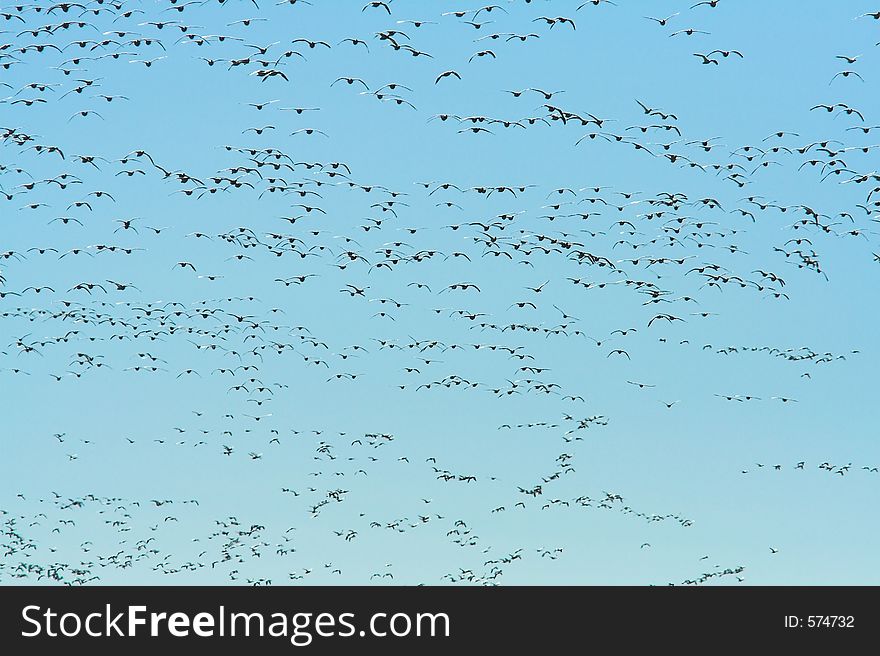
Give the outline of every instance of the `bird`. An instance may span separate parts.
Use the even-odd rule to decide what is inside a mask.
[[[650,20],[656,22],[661,26],[665,27],[671,19],[679,15],[679,12],[677,12],[664,18],[658,18],[647,16],[646,15],[645,19]]]
[[[460,80],[462,79],[460,74],[453,70],[448,70],[441,73],[437,76],[435,80],[435,84],[439,83],[443,79],[451,77],[454,77]]]
[[[705,65],[708,64],[713,64],[718,65],[719,63],[717,59],[712,59],[710,55],[699,53],[693,53],[693,57],[694,56],[701,58],[701,63]]]
[[[829,82],[829,87],[833,83],[836,78],[840,77],[847,78],[850,76],[856,77],[857,78],[864,83],[865,81],[863,77],[856,71],[852,70],[844,70],[836,73]]]

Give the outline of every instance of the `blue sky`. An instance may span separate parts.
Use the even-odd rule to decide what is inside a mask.
[[[878,134],[847,131],[861,120],[809,108],[841,102],[872,116],[880,21],[856,17],[874,8],[859,2],[758,3],[721,1],[715,9],[663,2],[586,5],[574,2],[504,2],[479,30],[443,13],[476,5],[395,0],[386,11],[315,0],[311,5],[215,4],[164,12],[170,5],[144,3],[131,20],[91,17],[98,30],[18,37],[20,30],[66,19],[25,12],[26,23],[4,21],[2,42],[67,44],[115,28],[161,39],[166,48],[125,46],[119,59],[83,60],[69,77],[54,68],[80,48],[24,54],[0,79],[10,87],[0,123],[62,148],[66,159],[3,143],[1,189],[16,196],[2,203],[3,249],[27,255],[0,260],[7,292],[48,284],[56,292],[2,298],[2,518],[37,548],[0,566],[0,582],[13,582],[16,563],[95,562],[152,537],[156,552],[130,568],[90,567],[103,583],[218,583],[263,579],[320,583],[367,583],[372,573],[393,571],[396,583],[442,583],[463,569],[488,575],[486,561],[524,550],[494,582],[666,584],[733,567],[750,584],[877,583],[878,531],[873,520],[880,476],[861,468],[879,466],[874,398],[877,244],[872,217],[859,209],[871,185],[845,184],[801,163],[819,154],[767,154],[781,164],[759,169],[731,153],[744,145],[798,147],[830,138],[851,146],[874,145]],[[371,206],[391,197],[341,186],[307,186],[322,198],[260,193],[270,183],[245,177],[257,187],[187,198],[144,159],[112,162],[142,148],[163,168],[203,179],[252,161],[225,146],[281,149],[297,162],[345,162],[353,182],[403,192],[395,216]],[[157,300],[226,311],[269,322],[253,332],[296,348],[242,358],[193,346],[213,343],[242,352],[264,342],[241,333],[113,340],[128,328],[36,315],[32,322],[18,308],[59,312],[65,300],[83,303],[89,312],[143,324],[132,308]],[[741,162],[750,183],[742,189],[719,174],[675,164],[603,138],[574,143],[595,128],[554,121],[472,135],[455,121],[427,120],[438,113],[511,119],[547,116],[543,103],[607,120],[601,132],[631,135],[657,155],[674,133],[625,129],[665,121],[645,116],[635,99],[676,115],[683,142],[718,137],[711,153],[681,142],[670,149],[703,164]],[[616,260],[645,256],[688,257],[686,266],[619,263],[619,273],[533,252],[530,266],[487,256],[476,227],[445,228],[522,212],[498,237],[574,234],[588,251]],[[198,57],[239,58],[273,42],[273,61],[299,37],[328,42],[278,66],[290,80],[258,79],[255,66],[209,66]],[[753,281],[758,268],[784,277],[786,300],[731,284],[717,290],[687,269],[712,262]],[[215,237],[243,226],[260,237],[280,232],[324,249],[309,257],[243,248]],[[262,555],[211,567],[220,550],[215,521],[231,516],[264,527],[241,541]],[[595,185],[610,204],[674,193],[719,200],[723,210],[685,205],[658,219],[644,203],[617,209],[586,201]],[[829,217],[850,211],[855,220],[823,229],[790,227],[804,212],[761,210],[742,199],[753,194],[781,206],[806,205]],[[485,330],[450,311],[486,313],[485,322],[552,327],[565,323],[555,305],[577,318],[566,327],[593,337]],[[614,246],[619,239],[648,243],[674,216],[715,235],[674,245]],[[568,277],[599,283],[638,279],[698,301],[651,305],[631,285],[579,288]],[[561,394],[491,394],[524,375],[522,365],[549,369],[536,378],[560,385]],[[775,249],[800,236],[810,239],[827,277],[796,267]],[[233,34],[244,41],[172,45],[181,33],[138,23],[179,19],[200,35]],[[374,269],[384,244],[411,253],[433,249],[448,256]],[[82,248],[99,244],[141,248],[136,252],[72,256],[26,253],[31,247]],[[361,77],[372,91],[391,82],[415,108],[377,100],[339,76]],[[428,192],[417,181],[461,187],[535,185],[522,193]],[[400,28],[428,58],[393,50],[373,34]],[[110,279],[140,288],[105,294],[67,291],[80,282]],[[467,345],[462,349],[380,349],[376,339]],[[876,169],[876,151],[843,153],[848,168],[864,174]],[[554,473],[564,453],[575,471],[547,483],[537,500],[520,494]],[[481,383],[474,389],[415,388],[451,374]],[[605,418],[568,443],[564,416]],[[340,180],[301,166],[278,173],[289,182]],[[78,352],[101,357],[108,366],[67,377]],[[81,185],[15,187],[65,172],[80,176]],[[271,396],[228,391],[252,375],[274,389]],[[144,351],[162,359],[166,372],[129,372]],[[24,353],[16,346],[62,335],[79,329],[73,340]],[[753,348],[810,349],[818,357],[800,362]],[[479,537],[475,547],[452,543],[459,518]],[[473,344],[519,347],[536,359],[524,362]],[[63,511],[51,491],[66,499],[119,499]],[[707,66],[692,54],[716,49],[742,51]],[[336,488],[349,491],[313,518],[308,509]],[[476,483],[438,481],[427,459]],[[592,507],[541,507],[551,499],[571,501],[585,495],[597,501]],[[392,434],[381,448],[351,443],[366,433]],[[532,21],[542,15],[574,17],[578,29]],[[116,200],[91,197],[93,212],[67,206],[100,189]],[[539,34],[525,42],[475,38],[494,33]],[[351,249],[368,259],[337,270],[340,252]],[[195,317],[180,324],[212,330],[222,322]],[[298,203],[323,208],[289,224]],[[460,281],[478,283],[481,291],[438,291]],[[370,287],[363,299],[338,292],[346,284]],[[242,364],[259,369],[230,376],[211,371]],[[99,169],[76,162],[72,154],[100,155]],[[607,491],[625,498],[608,509],[595,507]],[[317,273],[301,285],[282,286],[275,279]],[[649,522],[620,508],[681,519]],[[532,87],[559,92],[548,102],[534,92],[504,93]],[[30,82],[60,84],[54,91],[19,90]],[[95,80],[93,88],[65,96],[78,79]],[[687,321],[646,323],[665,310]],[[498,426],[541,422],[557,426],[506,430]],[[48,223],[63,214],[79,217],[84,225]],[[639,235],[620,234],[619,220],[632,221]],[[753,395],[761,401],[725,401],[716,395]],[[301,325],[327,349],[298,339]],[[675,14],[665,28],[643,17]],[[591,218],[540,218],[584,210]],[[49,102],[27,106],[12,100],[40,96]],[[113,514],[129,514],[122,526],[104,523]],[[367,41],[369,49],[340,42],[351,36]],[[375,298],[394,298],[402,308],[379,306]],[[865,79],[836,77],[841,70],[857,70]],[[135,218],[136,235],[115,221]],[[129,61],[164,56],[148,68]],[[668,36],[687,27],[711,33]],[[295,553],[275,552],[287,537]],[[799,135],[761,141],[779,130]],[[488,47],[498,56],[467,59]],[[852,66],[834,56],[863,55]],[[433,82],[446,69],[462,75]],[[96,93],[125,96],[107,104]],[[289,107],[321,108],[297,116]],[[291,133],[312,127],[329,135]],[[732,211],[753,210],[755,222]],[[138,167],[147,175],[116,175]],[[278,100],[258,111],[249,104]],[[175,500],[156,508],[148,499]]]

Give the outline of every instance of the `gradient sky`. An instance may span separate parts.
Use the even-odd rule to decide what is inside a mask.
[[[861,468],[880,466],[875,396],[878,242],[871,217],[857,207],[870,189],[800,164],[818,154],[772,154],[781,165],[758,170],[729,153],[744,145],[799,147],[823,139],[873,146],[880,131],[856,134],[857,117],[810,110],[816,103],[847,103],[874,125],[880,21],[855,17],[877,8],[866,3],[721,1],[716,9],[663,1],[578,6],[580,2],[502,2],[479,30],[444,12],[477,7],[471,3],[394,0],[391,14],[353,2],[314,1],[310,4],[231,2],[169,11],[167,2],[128,4],[147,12],[113,23],[109,14],[86,18],[100,29],[35,36],[18,32],[76,16],[23,13],[26,22],[2,21],[0,43],[60,45],[116,28],[160,38],[166,47],[121,48],[137,55],[83,62],[69,77],[54,68],[80,48],[17,55],[25,62],[1,71],[0,123],[62,148],[66,160],[3,143],[0,187],[9,194],[22,182],[70,172],[84,180],[63,190],[44,184],[1,203],[2,249],[28,255],[0,260],[5,292],[49,284],[56,292],[2,298],[0,329],[0,506],[6,527],[37,546],[0,559],[0,583],[35,582],[15,575],[20,562],[77,564],[124,551],[150,536],[158,553],[129,568],[91,567],[103,584],[219,583],[267,578],[278,584],[308,568],[307,583],[368,583],[372,573],[392,571],[395,583],[442,583],[462,569],[486,573],[484,562],[524,549],[494,582],[513,584],[666,584],[737,566],[746,584],[878,584],[880,537],[876,516],[880,475]],[[26,318],[16,308],[60,311],[64,299],[131,320],[131,308],[96,304],[159,301],[219,307],[284,326],[277,341],[299,342],[289,328],[303,325],[329,349],[296,343],[299,354],[327,359],[331,367],[307,365],[295,352],[250,359],[263,382],[287,384],[260,407],[228,388],[242,379],[210,372],[240,363],[232,356],[193,347],[212,340],[178,333],[160,342],[111,340],[118,327]],[[354,182],[405,192],[395,218],[370,206],[389,196],[324,185],[307,199],[246,189],[188,198],[146,162],[77,164],[73,153],[115,159],[144,148],[158,165],[202,178],[248,161],[222,146],[279,148],[299,162],[346,162]],[[634,100],[674,113],[684,141],[720,137],[711,154],[683,143],[672,149],[702,163],[743,162],[750,183],[741,189],[714,171],[683,167],[601,138],[574,143],[596,126],[545,124],[460,135],[458,123],[427,120],[438,113],[515,119],[547,115],[540,95],[504,93],[532,87],[559,92],[549,103],[609,120],[602,131],[632,135],[645,145],[674,139],[669,131],[624,131],[650,122]],[[657,238],[664,219],[645,220],[646,204],[616,209],[583,203],[569,210],[600,212],[589,219],[545,219],[552,189],[597,187],[610,203],[618,190],[649,199],[664,191],[718,199],[724,211],[684,206],[677,213],[729,233],[709,246],[614,247],[616,240]],[[443,228],[522,211],[503,235],[582,231],[588,250],[618,260],[646,255],[695,258],[682,267],[621,266],[624,275],[534,253],[531,267],[482,254],[474,228]],[[518,377],[522,363],[550,369],[543,378],[586,403],[535,393],[498,397],[483,389],[414,389],[453,373],[494,388]],[[198,57],[236,58],[275,41],[273,61],[299,36],[329,42],[283,64],[289,82],[249,75],[256,67],[209,66]],[[305,260],[188,235],[216,235],[241,228],[288,234],[331,248]],[[783,276],[788,301],[733,286],[700,289],[703,279],[684,271],[709,261],[747,278],[758,268]],[[350,246],[376,264],[380,245],[399,240],[419,249],[470,254],[381,270],[359,263],[341,271],[330,265]],[[207,536],[229,515],[258,526],[260,556],[212,567],[220,544]],[[480,312],[499,325],[521,322],[552,328],[563,322],[554,304],[579,319],[569,326],[596,338],[486,331],[439,308]],[[487,350],[381,351],[374,339],[521,346],[537,360],[527,364]],[[566,277],[595,281],[646,280],[700,302],[642,306],[645,297],[622,285],[584,290]],[[807,205],[828,216],[852,212],[830,231],[790,228],[804,213],[763,211],[741,199],[751,194],[784,206]],[[827,276],[798,268],[773,248],[808,236]],[[244,42],[174,45],[181,31],[138,23],[179,19],[201,35],[238,35]],[[426,193],[420,180],[461,186],[536,185],[522,194]],[[144,248],[136,253],[65,257],[25,252],[32,247],[76,248],[99,244]],[[330,84],[340,76],[357,76],[374,89],[393,82],[414,109],[360,94],[360,85]],[[548,499],[602,498],[606,491],[625,498],[611,508],[540,508]],[[383,29],[403,29],[428,59],[393,50],[372,35]],[[366,296],[408,303],[389,319],[373,315],[388,308],[337,291],[346,284],[371,285]],[[554,473],[564,452],[576,471],[548,484],[537,501],[518,493]],[[106,294],[69,291],[77,282],[129,281],[140,289]],[[791,361],[748,346],[831,353],[832,362]],[[77,352],[99,355],[110,366],[65,379]],[[608,419],[566,443],[564,414]],[[876,150],[843,154],[849,169],[864,173],[877,169]],[[88,494],[120,500],[61,511],[51,491],[71,500]],[[22,354],[15,344],[63,335],[80,329],[72,341]],[[458,546],[447,533],[462,518],[479,538],[477,546]],[[167,361],[160,373],[128,372],[145,350]],[[428,457],[453,473],[477,475],[477,483],[436,481]],[[314,519],[307,510],[329,489],[349,490]],[[66,207],[95,189],[110,192],[116,202],[92,197],[92,213]],[[693,523],[654,522],[620,511],[622,504],[649,515],[675,514]],[[743,52],[706,66],[691,54],[719,48]],[[395,435],[379,449],[350,444],[368,431]],[[474,39],[495,32],[541,35],[524,43]],[[300,201],[328,212],[285,224]],[[531,21],[541,15],[574,17],[577,29]],[[167,556],[168,569],[201,562],[207,566],[166,576],[154,567]],[[318,273],[301,286],[283,287],[275,278]],[[463,280],[480,284],[481,292],[437,291]],[[299,166],[286,180],[331,180]],[[61,98],[79,79],[96,79],[95,88]],[[343,361],[333,355],[356,343],[370,351]],[[85,226],[48,224],[62,214],[80,217]],[[117,219],[135,218],[139,233],[118,231]],[[499,426],[539,422],[559,427],[499,430]],[[30,82],[60,84],[54,91],[19,90]],[[368,526],[404,518],[405,532]],[[760,396],[760,401],[726,402],[715,394]],[[822,462],[851,467],[844,476],[818,468]],[[686,322],[646,322],[668,310]],[[622,219],[633,221],[641,235],[620,235]],[[129,512],[123,533],[105,520]],[[363,231],[368,216],[383,219],[382,230]],[[29,107],[11,100],[40,96],[49,101]],[[679,13],[664,27],[644,18]],[[296,553],[275,553],[285,534]],[[634,327],[638,333],[608,339],[612,330]],[[668,36],[691,26],[711,34]],[[436,22],[417,27],[395,23],[408,18]],[[509,308],[524,299],[536,302],[537,310]],[[756,212],[756,222],[730,211],[739,207]],[[326,379],[341,372],[359,374],[354,381]],[[420,514],[443,516],[412,529]],[[841,70],[857,70],[865,79],[836,77]],[[128,61],[164,56],[148,68]],[[282,107],[320,107],[298,116]],[[453,68],[463,79],[433,80]],[[776,130],[798,134],[763,143]],[[315,450],[324,439],[337,460]],[[246,104],[278,99],[260,112]],[[364,38],[370,51],[340,40]],[[487,47],[498,56],[467,60]],[[290,133],[315,127],[329,136]],[[94,94],[125,95],[109,104]],[[864,54],[852,65],[834,57]],[[115,175],[141,167],[147,176]],[[242,131],[271,124],[261,136]],[[333,531],[359,533],[350,543]],[[173,265],[194,262],[197,274]],[[632,357],[607,357],[617,347]],[[103,116],[72,116],[89,108]],[[540,295],[526,291],[548,280]],[[191,367],[202,376],[176,376]],[[149,499],[175,500],[156,508]]]

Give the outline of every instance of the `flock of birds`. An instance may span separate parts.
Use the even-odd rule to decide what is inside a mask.
[[[95,421],[95,436],[73,429],[56,416],[57,433],[28,437],[63,463],[50,491],[4,489],[0,504],[0,582],[86,583],[162,579],[265,584],[320,580],[356,582],[344,558],[374,563],[364,582],[406,582],[381,555],[359,556],[359,543],[391,544],[403,534],[450,557],[423,564],[419,582],[493,585],[516,579],[517,569],[573,556],[563,543],[529,543],[532,513],[556,514],[559,526],[599,512],[686,531],[700,519],[593,485],[575,471],[579,453],[614,422],[591,402],[591,378],[620,383],[620,391],[672,418],[691,403],[778,404],[797,413],[799,398],[783,386],[772,396],[740,389],[700,389],[701,399],[672,397],[659,380],[640,378],[638,364],[656,350],[694,351],[710,365],[725,358],[761,358],[787,366],[801,386],[860,353],[786,344],[732,345],[702,336],[709,326],[724,322],[728,298],[750,309],[799,301],[791,287],[834,284],[822,251],[842,242],[870,266],[880,261],[873,224],[880,220],[880,191],[872,108],[847,103],[847,87],[872,82],[860,54],[830,53],[842,68],[821,85],[828,101],[802,110],[827,119],[828,132],[811,136],[782,128],[734,145],[689,129],[686,107],[661,107],[646,98],[632,99],[630,116],[599,116],[567,100],[573,93],[529,80],[523,88],[486,88],[486,93],[505,98],[517,118],[457,113],[420,102],[426,89],[451,94],[479,67],[502,66],[506,51],[581,35],[584,23],[620,10],[624,0],[575,3],[520,0],[444,12],[429,3],[282,0],[267,8],[255,0],[88,1],[14,5],[0,10],[0,206],[14,246],[0,252],[0,379],[4,388],[36,386],[43,404],[87,385],[134,405],[155,405],[168,394],[199,399],[182,417],[151,410],[167,428],[156,435],[121,420]],[[683,184],[649,191],[649,179],[623,189],[595,183],[549,185],[493,178],[489,159],[484,182],[426,178],[408,169],[409,185],[383,181],[382,150],[370,166],[355,166],[333,126],[368,99],[380,112],[416,114],[424,130],[449,140],[507,138],[543,130],[561,135],[576,152],[605,147],[624,161],[648,159]],[[197,62],[196,74],[226,88],[248,118],[231,133],[216,134],[216,150],[194,166],[186,142],[143,143],[133,126],[113,138],[128,145],[114,152],[72,148],[82,133],[101,143],[105,125],[156,94],[155,88],[122,85]],[[145,456],[224,471],[223,487],[271,479],[273,494],[248,510],[206,518],[205,500],[187,495],[116,495],[76,472],[85,461],[134,470]],[[475,428],[471,440],[506,440],[513,433],[531,436],[545,459],[530,459],[528,476],[504,472],[504,464],[452,452],[441,439],[430,442],[383,427],[348,429],[346,408],[362,394],[378,393],[387,418],[433,406]],[[707,0],[664,17],[640,16],[673,42],[701,43],[681,66],[734,67],[751,56],[747,48],[715,43],[701,21],[708,12],[736,11],[733,0]],[[319,425],[286,420],[302,386],[339,399],[340,413]],[[733,465],[745,474],[814,469],[841,477],[878,474],[878,463],[798,463]],[[838,206],[820,206],[788,195],[771,175],[777,169],[842,195]],[[299,16],[328,5],[349,37],[298,36]],[[681,584],[746,580],[747,563],[704,565],[699,558]],[[421,43],[432,29],[466,34],[467,49],[451,62]],[[406,76],[367,80],[359,64],[381,53],[406,60]],[[590,364],[590,378],[561,376],[548,348]],[[344,556],[304,561],[298,550],[319,534]],[[485,523],[511,514],[521,543],[498,543]],[[310,63],[332,53],[345,64],[340,75],[322,79]],[[338,107],[313,106],[301,89],[310,84],[332,92]],[[498,419],[500,408],[537,409],[535,419]],[[373,486],[391,486],[389,506],[368,502]],[[264,524],[268,506],[284,507],[285,525]],[[773,243],[749,237],[768,223],[777,231]],[[148,208],[160,197],[184,219]],[[282,462],[283,480],[257,469]],[[873,24],[880,11],[855,17]],[[496,435],[481,438],[488,420]]]

